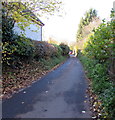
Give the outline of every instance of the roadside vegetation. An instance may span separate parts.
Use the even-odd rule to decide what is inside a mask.
[[[60,45],[52,44],[48,43],[44,41],[37,41],[27,38],[23,35],[21,35],[19,36],[18,34],[14,33],[13,29],[15,22],[16,16],[18,16],[18,14],[17,12],[15,17],[14,15],[14,11],[12,11],[12,6],[18,4],[16,3],[9,3],[11,4],[2,3],[6,5],[3,5],[2,14],[2,67],[3,65],[2,72],[3,73],[2,75],[3,79],[2,84],[2,93],[4,93],[0,96],[3,98],[7,98],[12,96],[11,95],[19,90],[28,86],[34,82],[34,81],[39,79],[40,78],[49,71],[57,67],[59,64],[64,62],[68,56],[69,51],[69,47],[66,45],[62,43]],[[22,26],[24,30],[24,26],[20,25],[21,28]],[[11,8],[11,11],[9,11],[9,8]]]
[[[90,97],[94,100],[90,100],[94,103],[91,103],[93,107],[92,108],[94,109],[92,109],[96,118],[115,118],[115,108],[114,110],[115,102],[115,95],[114,97],[115,91],[114,85],[115,75],[115,65],[114,61],[115,51],[114,41],[115,29],[115,20],[112,19],[111,21],[107,22],[103,21],[95,30],[94,28],[87,37],[81,50],[78,51],[78,56],[81,61],[83,64],[88,78],[90,82]],[[112,10],[111,13],[111,17],[113,17],[115,11]],[[96,97],[97,100],[95,100]]]

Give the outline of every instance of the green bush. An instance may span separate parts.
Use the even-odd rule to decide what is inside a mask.
[[[26,59],[27,61],[27,59],[32,57],[34,48],[33,49],[33,44],[31,40],[27,38],[19,36],[14,34],[12,38],[13,38],[13,41],[11,42],[8,41],[3,44],[2,49],[2,59],[3,63],[12,64],[12,62],[17,61],[18,63],[18,60]]]
[[[6,9],[2,8],[2,62],[8,64],[10,59],[11,59],[11,55],[15,50],[16,49],[12,46],[11,46],[13,39],[13,31],[14,23],[15,23],[13,18],[12,17],[8,17],[6,13],[8,11]]]
[[[9,42],[13,41],[12,37],[13,39],[13,33],[14,35],[13,30],[13,29],[15,22],[15,21],[11,16],[7,16],[7,11],[3,6],[2,11],[2,39],[3,45],[4,43],[9,41]]]
[[[8,13],[7,8],[6,10],[3,6],[2,13],[2,62],[7,65],[10,65],[14,63],[15,62],[21,61],[22,59],[26,59],[27,61],[28,57],[32,57],[33,51],[33,45],[31,40],[27,38],[19,36],[19,35],[14,34],[13,29],[15,22],[15,21],[12,16],[8,16],[7,11]]]
[[[113,54],[114,49],[112,36],[113,32],[112,30],[113,28],[113,22],[109,22],[111,23],[103,23],[95,30],[93,35],[90,36],[85,44],[85,47],[83,53],[90,58],[98,60],[101,63],[103,63],[107,61]]]
[[[113,117],[115,114],[115,110],[113,109],[115,105],[114,101],[115,99],[115,95],[114,97],[115,91],[114,86],[112,82],[110,82],[109,77],[107,73],[107,64],[102,64],[98,63],[98,60],[92,59],[85,56],[81,53],[79,53],[78,57],[79,57],[85,68],[86,71],[87,69],[87,75],[90,79],[91,77],[91,82],[92,82],[91,86],[93,91],[97,94],[102,101],[102,104],[105,109],[107,113],[107,115],[104,116],[110,117]],[[104,115],[104,114],[103,112],[103,117]]]
[[[115,91],[114,87],[115,87],[113,84],[109,83],[109,88],[104,91],[101,95],[100,98],[103,102],[103,106],[104,106],[110,117],[111,115],[114,119],[115,117],[115,108],[114,110],[115,102]]]
[[[69,45],[67,45],[63,43],[62,42],[59,46],[61,47],[62,51],[62,55],[68,55],[69,54],[69,50],[70,50],[68,46]]]
[[[25,58],[32,57],[34,48],[33,44],[31,39],[23,37],[16,35],[15,35],[12,37],[16,40],[13,42],[13,45],[15,45],[15,49],[16,49],[14,53],[14,55],[20,57],[20,58],[24,58],[25,56]]]
[[[62,50],[60,46],[55,44],[52,44],[56,49],[54,56],[58,57],[62,55]]]

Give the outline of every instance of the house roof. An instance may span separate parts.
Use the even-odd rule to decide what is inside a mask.
[[[32,11],[28,9],[26,5],[24,5],[22,2],[9,2],[8,4],[6,3],[6,4],[2,4],[6,6],[9,4],[10,7],[10,4],[11,4],[12,8],[15,9],[16,8],[16,11],[17,9],[21,9],[20,11],[18,11],[21,15],[25,17],[28,17],[28,14],[32,19],[31,19],[33,22],[36,22],[38,25],[43,26],[46,25]],[[9,4],[9,3],[11,3]]]
[[[40,25],[40,26],[44,26],[45,25],[33,12],[28,9],[26,9],[22,11],[23,15],[31,15],[29,16],[34,19],[31,20],[33,21]]]

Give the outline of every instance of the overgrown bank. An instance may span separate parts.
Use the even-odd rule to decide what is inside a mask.
[[[107,73],[107,65],[98,63],[96,60],[93,60],[85,56],[81,55],[79,55],[79,58],[83,64],[84,68],[85,68],[86,74],[88,78],[89,82],[89,87],[88,92],[90,96],[91,108],[91,109],[93,112],[94,117],[97,118],[113,118],[115,114],[115,108],[114,110],[115,102],[114,104],[115,98],[114,93],[115,95],[115,91],[114,87],[115,87],[112,81],[110,81],[110,78],[108,74]]]
[[[113,20],[107,23],[103,22],[97,29],[95,29],[93,33],[89,36],[84,44],[84,47],[82,51],[79,51],[78,55],[80,59],[83,64],[87,74],[87,76],[90,80],[91,94],[95,94],[98,96],[98,100],[100,101],[95,101],[95,97],[91,98],[94,99],[93,102],[92,107],[93,105],[93,112],[96,113],[95,116],[97,118],[115,118],[115,108],[114,110],[115,102],[114,103],[115,99],[114,93],[115,95],[115,88],[114,81],[115,75],[114,77],[115,69],[114,56],[115,50],[114,41],[115,21]],[[111,70],[111,75],[110,73]]]

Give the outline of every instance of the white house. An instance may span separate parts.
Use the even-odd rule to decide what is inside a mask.
[[[19,26],[19,24],[23,26],[24,22],[17,21],[19,22],[16,21],[15,25],[14,23],[14,29],[13,27],[14,33],[15,33],[19,35],[24,34],[24,36],[33,40],[42,41],[42,28],[44,25],[40,19],[33,13],[29,10],[27,9],[24,10],[20,13],[24,13],[20,15],[23,17],[24,17],[25,21],[27,22],[28,21],[29,25],[24,28],[24,30],[22,30]],[[25,17],[25,13],[27,15],[28,13],[29,19],[30,17],[29,22],[28,20],[26,15]]]

